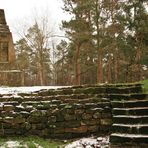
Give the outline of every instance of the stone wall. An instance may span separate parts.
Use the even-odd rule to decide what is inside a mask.
[[[15,95],[1,95],[0,100],[1,100],[0,107],[0,136],[17,135],[38,135],[43,137],[60,138],[70,138],[93,134],[103,134],[109,131],[112,123],[112,119],[110,98],[115,97],[117,98],[122,95],[131,93],[140,92],[142,87],[139,85],[128,85],[124,86],[120,85],[114,86],[111,85],[95,86],[79,86],[66,88],[56,89],[44,90],[30,94],[23,94],[23,93]]]

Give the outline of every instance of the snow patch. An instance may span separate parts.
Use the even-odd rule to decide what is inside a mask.
[[[36,92],[42,90],[55,89],[62,88],[71,87],[69,86],[33,86],[31,87],[0,87],[0,94],[11,94],[16,95],[20,93],[31,93]]]
[[[4,143],[0,148],[15,148],[19,147],[28,148],[27,145],[21,145],[20,142],[16,141],[8,141]]]
[[[73,142],[65,146],[65,148],[85,148],[83,147],[88,148],[98,148],[96,147],[100,148],[98,147],[103,148],[109,148],[109,138],[108,136],[106,137],[99,137],[97,138],[93,137],[87,138],[83,138],[79,140]]]

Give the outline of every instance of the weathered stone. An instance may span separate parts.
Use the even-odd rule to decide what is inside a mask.
[[[64,89],[63,92],[63,94],[67,95],[68,94],[73,94],[73,89]]]
[[[53,115],[55,115],[59,113],[61,111],[57,108],[56,108],[52,110],[51,113]]]
[[[77,103],[72,106],[76,109],[81,109],[85,108],[85,104],[79,104]]]
[[[18,115],[18,116],[14,118],[14,123],[18,123],[16,124],[20,123],[24,123],[25,121],[25,117],[24,119],[22,115]]]
[[[61,100],[52,100],[51,103],[53,104],[57,104],[57,105],[61,104]]]
[[[84,113],[84,109],[76,109],[75,112],[75,114],[80,114]]]
[[[31,129],[31,124],[27,122],[23,122],[25,123],[21,124],[21,128],[27,130],[27,131]]]
[[[79,121],[83,120],[82,119],[82,114],[76,114],[75,117],[76,115],[76,120]]]
[[[55,109],[58,108],[58,105],[54,104],[50,104],[49,108],[51,109]]]
[[[93,114],[93,118],[97,119],[100,118],[101,118],[101,113],[97,112]]]
[[[72,108],[63,108],[61,111],[62,116],[63,115],[68,114],[74,114],[74,111],[76,111]]]
[[[49,137],[49,132],[47,131],[50,131],[46,128],[42,130],[41,131],[39,135],[39,136],[44,137]]]
[[[19,105],[15,107],[15,110],[18,111],[24,111],[25,110],[24,106],[20,105]]]
[[[79,126],[81,127],[73,128],[65,128],[65,132],[68,133],[66,132],[73,133],[86,133],[88,129],[87,126]]]
[[[111,112],[107,113],[102,112],[102,116],[101,114],[102,118],[111,118],[112,117]]]
[[[38,93],[38,95],[42,96],[46,96],[51,95],[53,94],[49,92],[52,92],[48,90],[42,90],[42,91]]]
[[[3,104],[0,104],[0,111],[4,110],[3,109]]]
[[[3,122],[8,123],[13,123],[14,119],[13,117],[5,117],[4,119],[3,117]]]
[[[55,123],[56,127],[64,127],[62,128],[66,127],[65,128],[69,127],[73,127],[74,128],[75,127],[79,127],[81,125],[79,121],[67,121],[65,122],[59,122]]]
[[[21,111],[20,114],[21,116],[22,114],[23,118],[27,118],[30,114],[30,113],[25,111]]]
[[[85,89],[84,92],[88,94],[99,94],[106,93],[106,88],[104,87],[89,87]]]
[[[65,133],[65,129],[63,128],[55,128],[54,131],[55,134],[58,134]]]
[[[0,123],[4,120],[2,119],[4,118],[0,117]]]
[[[4,110],[5,111],[12,111],[16,108],[12,105],[5,105],[3,106]]]
[[[36,106],[36,109],[41,110],[47,109],[50,108],[43,105],[40,105],[40,104]]]
[[[57,121],[57,120],[56,116],[51,116],[49,117],[48,118],[48,123],[53,123]]]
[[[99,126],[97,125],[93,126],[88,126],[88,132],[90,132],[95,133],[99,131]]]
[[[66,109],[70,109],[74,107],[70,104],[66,104],[64,108]]]
[[[64,118],[66,121],[75,120],[76,120],[76,116],[74,115],[69,114],[65,114]]]
[[[57,121],[57,122],[61,122],[64,121],[64,116],[63,115],[59,113],[59,114],[56,115]]]
[[[31,111],[31,116],[42,116],[42,112],[38,110],[35,110]]]
[[[42,130],[32,129],[31,128],[28,132],[29,134],[34,135],[39,135],[37,136],[42,135]]]
[[[82,115],[82,119],[87,120],[87,119],[91,119],[92,118],[92,114],[84,113]]]
[[[5,135],[12,135],[16,133],[16,130],[14,129],[5,129],[4,132]]]
[[[73,92],[75,94],[83,94],[84,92],[84,90],[80,88],[76,88],[78,89],[74,89]]]
[[[3,129],[7,129],[12,128],[12,124],[10,123],[3,122],[2,124],[1,122],[1,128]]]
[[[26,107],[25,105],[25,111],[29,112],[33,110],[35,108],[31,105],[27,105]]]
[[[63,103],[59,105],[60,110],[62,108],[66,108],[64,107],[68,104],[67,103]]]
[[[101,125],[111,125],[112,124],[112,120],[107,118],[108,119],[101,119],[100,122]]]
[[[86,103],[85,106],[87,109],[92,108],[98,107],[97,106],[97,104],[93,103]]]
[[[20,113],[17,113],[13,111],[2,111],[1,114],[2,117],[8,117],[6,116],[11,117],[15,117]]]
[[[100,120],[97,120],[93,119],[91,120],[85,120],[81,121],[81,124],[90,125],[99,125],[100,124]]]
[[[40,123],[45,124],[47,122],[47,118],[42,116],[29,116],[27,120],[29,123]]]
[[[42,116],[47,116],[47,111],[45,110],[40,110]]]
[[[32,124],[31,126],[34,131],[36,129],[39,130],[43,129],[47,126],[44,124]]]
[[[11,100],[16,101],[19,103],[23,103],[22,102],[24,98],[22,96],[17,95],[13,96],[13,99]]]
[[[98,104],[99,101],[100,103],[102,99],[97,97],[93,97],[92,100],[93,102]]]
[[[0,136],[3,136],[4,134],[4,129],[0,129]]]

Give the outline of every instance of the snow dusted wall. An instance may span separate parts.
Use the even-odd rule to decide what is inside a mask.
[[[20,92],[16,94],[2,94],[1,92],[0,99],[0,136],[19,135],[36,135],[44,137],[59,138],[70,138],[89,135],[92,134],[103,134],[109,132],[112,122],[111,106],[110,99],[115,98],[121,98],[124,94],[128,94],[137,92],[141,92],[141,85],[136,84],[134,85],[109,85],[77,86],[54,89],[48,89],[40,90],[36,92],[26,93]]]

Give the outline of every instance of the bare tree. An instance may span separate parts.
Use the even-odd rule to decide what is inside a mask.
[[[28,19],[28,24],[32,24],[30,25],[26,25],[27,23],[20,25],[23,27],[18,31],[16,28],[17,33],[20,37],[20,38],[25,40],[27,45],[31,50],[30,56],[32,57],[30,63],[34,66],[36,67],[36,78],[38,79],[38,83],[35,85],[47,85],[48,81],[47,80],[47,75],[49,75],[50,65],[50,54],[51,42],[51,38],[53,34],[53,31],[52,22],[49,16],[49,14],[47,10],[45,11],[42,10],[42,11],[40,14],[39,11],[35,10],[32,17],[29,18],[31,18],[30,22]]]

